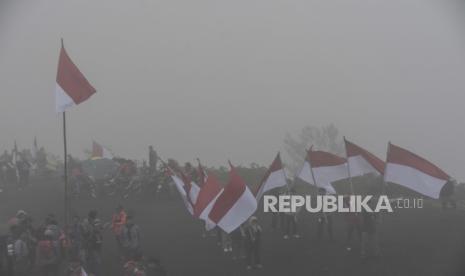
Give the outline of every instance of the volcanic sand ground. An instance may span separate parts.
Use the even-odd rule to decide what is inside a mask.
[[[178,197],[171,199],[166,198],[156,201],[146,194],[140,198],[133,198],[123,201],[115,198],[95,199],[83,199],[72,203],[73,209],[78,211],[84,217],[90,209],[97,209],[102,219],[108,222],[115,207],[119,202],[133,212],[141,229],[144,254],[159,258],[167,270],[169,275],[186,276],[200,275],[205,276],[262,275],[270,276],[279,275],[358,275],[378,275],[401,276],[429,275],[440,276],[465,275],[465,211],[461,210],[445,212],[428,204],[422,209],[397,210],[393,213],[382,216],[383,220],[379,232],[382,254],[382,258],[362,260],[359,256],[359,249],[355,248],[350,252],[345,250],[345,224],[342,216],[334,217],[334,241],[316,242],[315,217],[304,212],[299,218],[299,229],[303,238],[284,240],[280,231],[273,232],[270,227],[270,215],[259,214],[260,220],[263,227],[262,254],[263,269],[247,271],[243,260],[234,261],[217,246],[215,237],[201,238],[201,223],[191,217]],[[0,194],[0,221],[6,222],[19,209],[24,209],[35,218],[35,224],[40,223],[47,214],[54,213],[61,219],[63,215],[63,189],[59,181],[35,181],[27,190]],[[108,230],[105,235],[103,254],[105,275],[112,276],[121,275],[114,239]]]

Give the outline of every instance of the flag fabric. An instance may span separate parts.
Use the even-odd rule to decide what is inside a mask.
[[[305,182],[315,185],[311,167],[310,162],[308,151],[307,150],[307,154],[304,163],[300,172],[297,176],[297,178],[299,178]]]
[[[287,181],[285,173],[280,156],[279,152],[265,174],[256,190],[255,195],[258,202],[263,195],[263,194],[273,189],[286,186],[287,185]]]
[[[171,177],[175,185],[176,189],[177,189],[186,208],[191,215],[195,214],[194,213],[193,205],[189,199],[188,195],[184,186],[184,181],[179,177],[171,171],[170,170]]]
[[[450,178],[448,174],[427,160],[405,149],[389,143],[388,147],[387,162],[384,178],[385,181],[395,183],[408,188],[426,196],[437,199],[439,198],[442,187],[447,183]]]
[[[56,112],[58,113],[63,112],[70,107],[79,104],[87,99],[96,92],[96,91],[72,61],[68,55],[63,45],[62,45],[59,58],[58,65],[55,94],[56,104]]]
[[[237,173],[235,168],[230,164],[231,168],[230,173],[230,180],[216,201],[211,210],[208,217],[212,221],[227,233],[231,232],[237,228],[251,216],[257,210],[257,202],[254,196],[240,176]]]
[[[348,141],[344,138],[346,152],[349,172],[350,177],[359,176],[372,173],[378,175],[384,175],[385,162],[380,159],[371,153],[364,149]]]
[[[183,180],[183,188],[186,192],[187,198],[191,205],[194,206],[197,200],[198,195],[200,190],[200,187],[194,182],[193,182],[191,178],[184,173],[180,171],[182,182]]]
[[[222,185],[221,185],[216,176],[212,173],[207,173],[206,180],[204,184],[200,190],[198,194],[197,200],[194,206],[194,216],[199,218],[205,221],[205,225],[207,230],[213,229],[216,224],[210,220],[208,216],[216,201],[220,195],[223,191]]]
[[[108,159],[113,159],[114,156],[113,155],[110,150],[109,150],[100,144],[94,141],[93,140],[92,153],[91,159],[101,159],[99,158]]]
[[[314,151],[311,147],[307,155],[304,165],[299,175],[299,178],[318,187],[323,188],[329,193],[336,193],[333,186],[330,184],[336,181],[349,178],[346,159],[328,152],[320,151]]]

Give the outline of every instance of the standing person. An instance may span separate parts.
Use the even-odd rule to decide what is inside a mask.
[[[244,227],[245,226],[241,225],[231,233],[232,247],[233,256],[233,260],[239,259],[244,257],[244,246],[245,232]]]
[[[262,268],[261,260],[260,256],[262,228],[258,223],[258,219],[254,216],[249,219],[248,225],[245,230],[245,238],[247,265],[248,270],[253,267],[258,268]]]
[[[43,234],[43,236],[39,237],[39,241],[36,250],[36,265],[40,276],[58,276],[59,258],[58,249],[54,246],[53,239],[53,231],[48,229]]]
[[[72,221],[72,223],[69,229],[70,251],[70,255],[73,256],[79,257],[81,261],[86,259],[85,258],[85,253],[83,247],[83,231],[81,221],[79,216],[78,215],[74,215]]]
[[[280,214],[282,213],[276,212],[271,212],[271,227],[272,231],[276,231],[280,226]],[[279,197],[280,194],[279,189],[273,189],[275,190],[271,191],[271,195],[276,196],[274,197]]]
[[[376,257],[380,255],[380,250],[378,241],[377,224],[377,214],[372,212],[365,211],[364,207],[361,214],[362,218],[362,229],[361,252],[361,257],[365,259],[368,255],[366,254],[371,254]],[[368,204],[372,207],[373,206],[373,202],[371,199]]]
[[[25,276],[29,275],[30,269],[30,249],[28,248],[27,241],[28,237],[26,232],[22,232],[19,236],[14,243],[14,264],[15,276]]]
[[[31,165],[28,160],[27,160],[23,154],[21,154],[17,155],[21,158],[16,162],[16,166],[18,171],[18,177],[19,177],[18,181],[18,185],[20,189],[24,188],[25,187],[29,184],[29,178]]]
[[[74,256],[70,261],[67,269],[66,276],[88,276],[88,275],[82,265],[82,262],[80,258],[76,256]]]
[[[129,259],[139,254],[140,254],[141,250],[140,245],[140,231],[139,226],[134,223],[134,219],[132,215],[128,215],[130,216],[127,216],[127,221],[123,228],[122,229],[122,234],[123,246],[125,253],[126,258]]]
[[[455,179],[450,178],[443,187],[440,192],[440,197],[442,205],[442,210],[446,210],[449,208],[456,209],[455,192],[455,187],[457,183]]]
[[[221,234],[222,239],[221,244],[222,242],[222,247],[224,252],[231,252],[232,250],[232,244],[231,235],[227,233],[224,231],[222,231],[222,236]]]
[[[118,249],[120,254],[122,253],[123,247],[122,232],[123,228],[127,221],[127,215],[122,205],[118,205],[115,212],[112,217],[112,222],[111,229],[115,237]]]
[[[102,234],[104,228],[98,216],[98,212],[95,210],[89,211],[88,217],[84,220],[82,225],[83,229],[84,245],[86,257],[86,271],[95,275],[100,276],[101,257],[101,253],[103,241],[103,232]]]
[[[298,224],[297,226],[298,218],[298,214],[300,211],[301,207],[297,207],[296,212],[286,212],[284,217],[285,223],[285,225],[284,232],[285,230],[284,239],[289,239],[289,237],[300,238],[300,236],[298,233]],[[293,188],[287,193],[286,194],[291,196],[291,197],[296,194],[296,192],[294,188]]]
[[[354,233],[354,231],[359,242],[361,242],[362,238],[361,239],[362,234],[361,217],[360,213],[352,212],[348,212],[344,214],[346,222],[346,235],[347,233],[346,241],[346,247],[347,251],[351,251],[352,247],[352,238]],[[344,196],[343,202],[344,206],[348,208],[350,205],[350,196],[346,196],[345,198]]]
[[[326,228],[330,242],[331,241],[333,240],[333,227],[332,229],[333,224],[332,217],[330,213],[325,213],[323,210],[318,213],[317,214],[317,238],[320,242],[323,238],[323,233],[325,228]],[[327,194],[327,192],[325,188],[319,188],[318,191],[318,195],[323,196]]]
[[[289,212],[285,213],[285,234],[283,238],[285,239],[289,239],[289,237],[293,237],[297,239],[301,237],[298,233],[298,218],[297,218],[300,208],[294,212]]]
[[[154,150],[152,145],[150,145],[149,148],[149,169],[151,174],[152,174],[156,173],[157,168],[158,156],[156,151]]]

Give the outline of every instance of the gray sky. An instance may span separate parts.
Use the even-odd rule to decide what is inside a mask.
[[[83,156],[83,148],[90,148],[92,138],[108,147],[117,154],[134,158],[145,158],[147,144],[153,144],[163,157],[174,157],[184,161],[199,157],[208,165],[224,165],[229,157],[235,164],[255,162],[268,164],[283,145],[282,140],[287,132],[296,133],[306,125],[324,125],[332,122],[351,140],[384,158],[387,140],[427,157],[457,178],[465,179],[465,130],[462,124],[465,117],[465,26],[463,1],[410,0],[359,1],[353,0],[328,1],[292,0],[207,0],[192,1],[184,0],[0,0],[0,149],[11,149],[15,138],[20,147],[30,147],[35,134],[39,143],[55,153],[62,153],[61,118],[54,113],[54,87],[61,36],[71,57],[98,91],[92,98],[69,112],[69,147],[71,154]]]

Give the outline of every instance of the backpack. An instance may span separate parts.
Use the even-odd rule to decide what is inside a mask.
[[[51,259],[56,256],[55,255],[55,254],[52,242],[47,240],[41,240],[43,241],[39,241],[37,246],[38,252],[44,259]]]
[[[12,238],[8,238],[7,241],[7,256],[9,257],[13,257],[11,258],[15,257],[16,254],[15,249],[15,241],[17,241]]]

